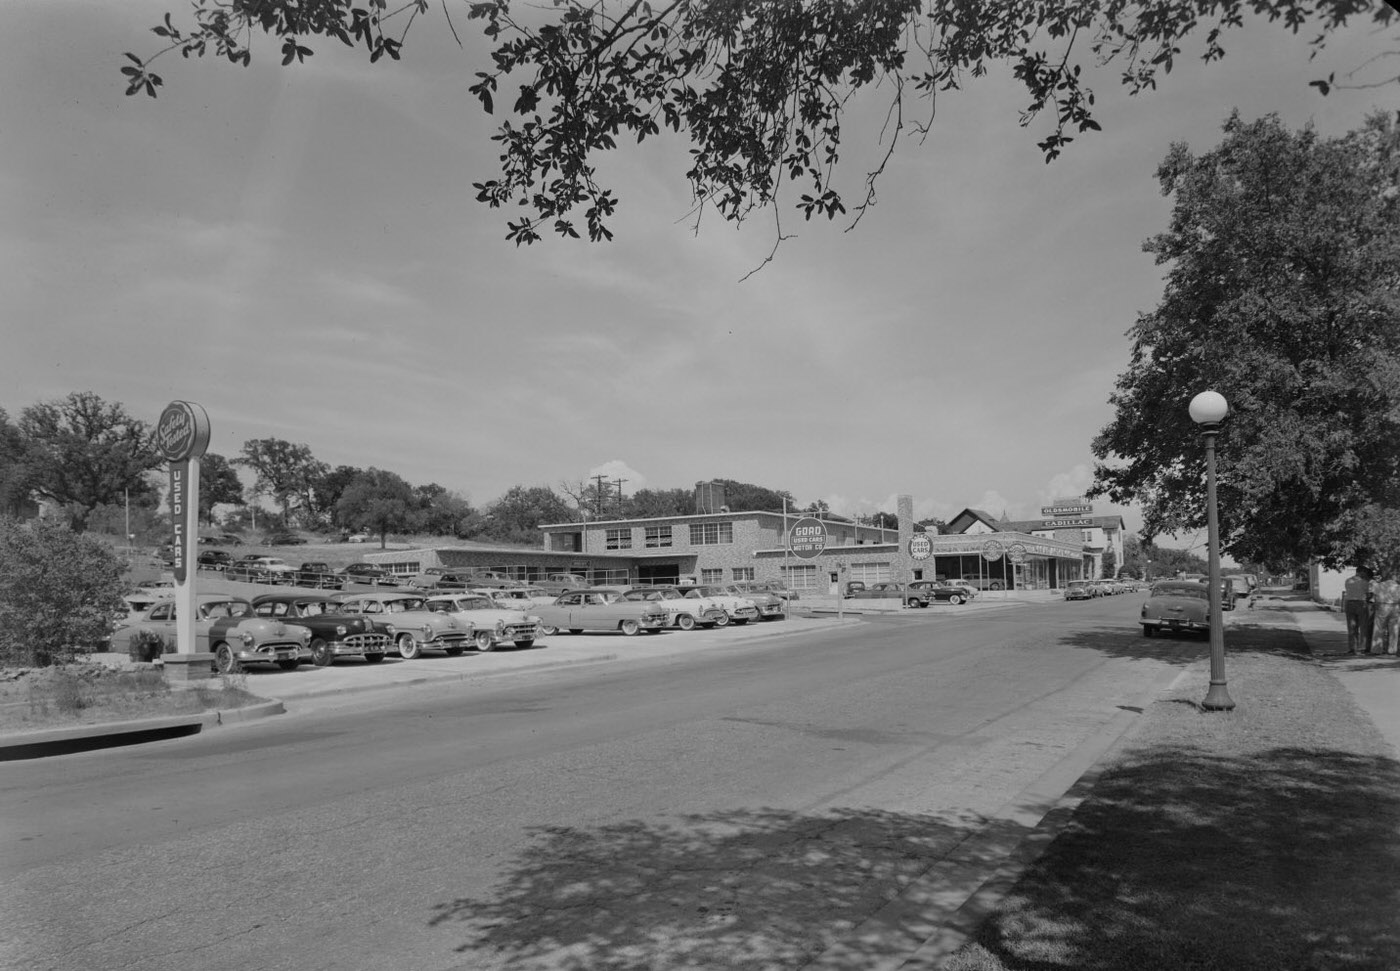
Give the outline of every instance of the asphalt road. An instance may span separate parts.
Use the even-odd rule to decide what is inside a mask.
[[[904,612],[818,635],[760,640],[690,655],[634,659],[297,706],[290,715],[162,743],[0,766],[0,816],[5,822],[0,918],[0,964],[24,969],[446,969],[801,968],[850,939],[869,917],[937,871],[938,863],[998,819],[1023,791],[1204,649],[1200,642],[1142,638],[1134,622],[1142,594],[1099,601],[1021,605],[975,614]],[[862,967],[895,966],[899,950],[867,942]]]

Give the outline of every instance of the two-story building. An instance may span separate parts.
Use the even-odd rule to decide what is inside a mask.
[[[995,518],[983,510],[965,509],[949,521],[947,532],[968,535],[979,535],[1002,532],[1027,534],[1037,538],[1079,545],[1082,549],[1082,575],[1088,579],[1103,577],[1105,556],[1111,552],[1111,563],[1120,568],[1124,561],[1123,543],[1125,527],[1121,515],[1095,516],[1093,504],[1086,497],[1069,497],[1054,500],[1041,509],[1042,517],[1038,519],[1013,521]]]

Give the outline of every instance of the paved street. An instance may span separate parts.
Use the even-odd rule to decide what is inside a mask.
[[[1015,811],[1022,793],[1131,711],[1205,649],[1202,641],[1141,638],[1134,623],[1140,595],[1091,602],[1018,604],[973,612],[908,611],[824,630],[725,641],[710,634],[607,640],[611,661],[290,702],[289,714],[184,739],[0,767],[0,803],[7,826],[1,918],[5,967],[81,969],[362,968],[800,968],[859,938],[863,968],[895,960],[899,948],[853,932],[912,885],[938,883],[940,863]],[[443,660],[484,665],[494,656]]]

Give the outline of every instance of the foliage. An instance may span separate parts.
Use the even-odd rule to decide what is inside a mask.
[[[228,459],[216,453],[206,453],[200,460],[200,516],[206,522],[212,525],[214,521],[213,512],[214,506],[221,504],[244,505],[242,483]]]
[[[785,499],[788,509],[795,509],[796,504],[791,494],[785,490],[773,490],[762,486],[725,479],[715,480],[724,486],[725,505],[733,512],[746,511],[755,511],[782,512]]]
[[[459,536],[467,524],[473,520],[475,511],[468,500],[458,493],[432,483],[427,486],[415,487],[414,492],[418,507],[414,515],[414,528],[428,534],[444,536]]]
[[[1204,528],[1205,478],[1201,433],[1187,415],[1190,398],[1209,387],[1223,393],[1232,408],[1217,439],[1218,501],[1223,548],[1235,557],[1281,566],[1316,557],[1333,566],[1377,557],[1390,540],[1400,502],[1400,174],[1400,130],[1392,119],[1374,115],[1360,132],[1323,140],[1310,130],[1291,133],[1273,116],[1248,124],[1233,114],[1221,146],[1197,158],[1183,145],[1174,146],[1158,171],[1164,194],[1175,196],[1170,229],[1144,244],[1169,271],[1162,302],[1133,326],[1131,360],[1110,399],[1117,413],[1092,444],[1099,462],[1092,494],[1143,505],[1145,536]]]
[[[696,511],[694,491],[690,489],[676,488],[663,490],[653,489],[640,489],[626,500],[624,508],[624,518],[642,518],[695,515]]]
[[[775,205],[789,182],[804,218],[846,216],[848,203],[836,186],[846,108],[857,93],[877,88],[888,101],[881,154],[852,209],[855,220],[876,201],[875,183],[907,130],[919,138],[929,131],[938,98],[1004,61],[1028,94],[1021,125],[1048,111],[1051,131],[1037,144],[1049,162],[1080,132],[1099,129],[1083,66],[1112,63],[1121,68],[1121,83],[1133,94],[1155,87],[1158,71],[1170,72],[1187,37],[1205,31],[1203,60],[1223,58],[1222,32],[1243,23],[1246,8],[1296,32],[1304,26],[1317,31],[1311,46],[1321,48],[1334,30],[1367,10],[1376,25],[1390,26],[1395,12],[1377,0],[1205,0],[1190,5],[1173,0],[1086,0],[1070,4],[961,3],[948,0],[811,0],[801,3],[683,1],[610,5],[579,0],[555,0],[553,12],[526,5],[518,17],[508,0],[482,0],[467,8],[493,48],[491,69],[477,71],[470,91],[487,113],[508,112],[491,138],[501,146],[499,176],[474,184],[478,201],[522,215],[507,222],[507,240],[532,244],[545,232],[578,238],[580,213],[589,240],[606,240],[619,199],[597,179],[598,159],[625,139],[640,142],[669,129],[691,140],[689,178],[698,216],[708,207],[734,223]],[[127,94],[155,94],[163,79],[151,71],[152,60],[173,49],[185,56],[210,54],[247,66],[257,30],[281,40],[282,65],[300,64],[313,54],[313,37],[366,48],[371,63],[398,59],[410,25],[431,8],[426,0],[410,0],[391,9],[385,0],[189,0],[195,24],[177,26],[169,13],[153,31],[168,46],[146,58],[126,53]],[[1313,82],[1322,94],[1347,84],[1333,77]]]
[[[255,494],[271,496],[280,505],[285,524],[290,526],[293,507],[309,513],[315,508],[314,491],[318,482],[329,472],[329,466],[315,459],[308,446],[273,438],[248,440],[244,443],[240,457],[233,460],[233,464],[250,468],[257,475],[254,487]]]
[[[516,484],[498,499],[487,506],[479,524],[472,532],[471,538],[511,543],[539,545],[538,527],[544,523],[570,522],[576,519],[567,502],[546,486],[527,487]]]
[[[169,642],[167,638],[155,631],[146,629],[140,629],[134,633],[129,644],[128,652],[131,660],[139,662],[151,662],[167,653],[173,653],[177,646]]]
[[[1112,547],[1108,547],[1104,552],[1102,558],[1102,576],[1111,578],[1117,576],[1118,564],[1116,551]]]
[[[29,496],[29,475],[25,458],[24,438],[19,428],[12,422],[4,409],[0,407],[0,515],[18,516]]]
[[[900,527],[897,514],[882,511],[878,511],[869,517],[869,525],[885,529],[896,530]]]
[[[62,400],[37,404],[24,409],[19,420],[28,486],[36,493],[64,506],[73,528],[85,530],[90,513],[100,505],[122,503],[128,490],[135,499],[155,490],[143,474],[161,464],[152,444],[152,427],[128,414],[120,403],[109,404],[92,392],[73,392]]]
[[[918,520],[915,525],[915,530],[920,531],[938,533],[942,533],[946,531],[947,527],[947,522],[935,517]]]
[[[26,523],[0,517],[0,666],[45,666],[66,661],[99,643],[109,634],[112,616],[123,606],[122,595],[127,590],[126,564],[108,545],[51,520],[37,520]]]
[[[366,528],[379,535],[382,549],[386,544],[387,533],[392,530],[402,530],[406,528],[416,507],[416,500],[412,487],[402,478],[395,473],[371,467],[363,472],[345,488],[336,506],[337,517],[341,523],[353,528]]]
[[[333,469],[325,468],[314,479],[312,484],[313,512],[317,518],[328,520],[331,526],[343,526],[336,511],[339,500],[350,483],[363,474],[365,470],[341,464]]]

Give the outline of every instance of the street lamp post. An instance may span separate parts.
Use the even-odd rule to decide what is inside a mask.
[[[1228,413],[1228,404],[1223,396],[1213,391],[1204,391],[1194,397],[1189,406],[1190,417],[1201,426],[1205,446],[1207,477],[1208,567],[1211,660],[1210,665],[1210,687],[1201,707],[1208,711],[1230,711],[1236,707],[1226,688],[1218,524],[1216,493],[1215,444],[1221,422]]]

